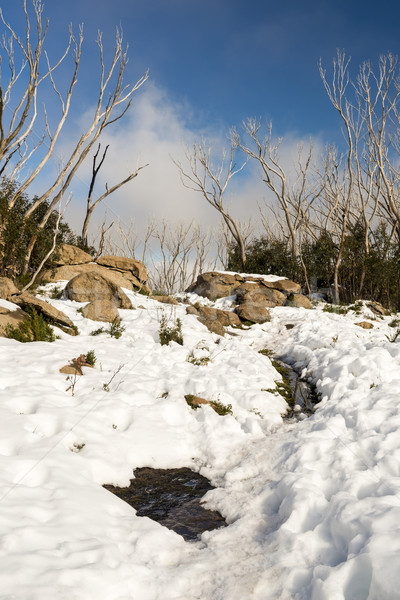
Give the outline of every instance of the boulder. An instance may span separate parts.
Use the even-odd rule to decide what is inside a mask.
[[[108,298],[103,299],[97,299],[93,301],[88,303],[82,310],[82,315],[86,318],[96,321],[108,322],[111,323],[115,320],[119,323],[120,319],[118,311],[116,306],[114,302]]]
[[[240,319],[242,320],[260,324],[267,322],[271,320],[271,316],[269,310],[265,306],[254,304],[250,302],[246,302],[237,307],[236,312]]]
[[[8,326],[16,327],[29,316],[20,308],[14,310],[10,310],[0,307],[0,337],[5,337],[5,331]]]
[[[214,300],[234,294],[236,289],[244,280],[240,275],[236,274],[221,273],[215,272],[208,272],[198,276],[197,281],[186,290],[188,292],[192,292],[204,297]]]
[[[57,309],[47,302],[34,296],[28,292],[25,292],[17,296],[13,296],[12,301],[19,306],[23,308],[32,307],[38,312],[58,325],[66,327],[69,333],[68,329],[74,329],[74,325],[70,318],[61,311]]]
[[[157,301],[161,303],[174,305],[178,305],[179,303],[174,297],[170,296],[156,295],[152,295],[151,298],[152,299]]]
[[[283,306],[287,300],[287,296],[283,293],[275,289],[256,285],[252,285],[247,284],[239,287],[236,290],[237,300],[239,304],[244,303],[252,303],[270,307],[277,306]]]
[[[301,286],[299,284],[287,279],[281,279],[274,282],[268,282],[264,280],[261,280],[261,285],[270,288],[283,292],[287,295],[292,294],[299,294],[301,290]]]
[[[289,306],[293,307],[300,308],[300,307],[308,309],[312,309],[313,307],[310,301],[306,296],[299,294],[294,293],[296,294],[290,294],[287,299],[285,306]]]
[[[81,249],[75,246],[68,244],[64,244],[61,246],[59,258],[55,261],[57,265],[72,265],[83,264],[93,262],[93,257]]]
[[[108,267],[115,269],[119,271],[127,271],[132,273],[140,282],[145,283],[147,280],[147,271],[144,265],[140,262],[134,259],[130,258],[121,257],[113,256],[102,256],[95,261],[100,265]]]
[[[371,329],[373,328],[373,324],[369,322],[365,321],[362,321],[354,324],[364,329]]]
[[[81,376],[83,373],[81,368],[77,365],[70,364],[62,367],[59,370],[60,373],[70,375],[77,375]]]
[[[71,300],[79,302],[92,302],[96,300],[108,301],[112,301],[116,307],[127,309],[132,308],[132,304],[126,294],[117,285],[96,272],[91,271],[86,273],[81,273],[69,281],[65,289],[66,296]]]
[[[13,294],[17,294],[19,290],[18,289],[10,278],[6,277],[0,277],[0,298],[2,298],[8,300]]]
[[[222,336],[226,333],[224,327],[233,326],[240,326],[241,324],[240,320],[236,314],[230,311],[226,311],[209,307],[201,306],[196,307],[192,306],[188,306],[186,310],[187,314],[192,314],[198,317],[199,321],[207,327],[212,332]]]
[[[107,268],[96,263],[85,263],[87,264],[73,265],[67,265],[61,266],[52,271],[52,270],[44,271],[41,276],[41,279],[49,282],[55,282],[65,280],[70,280],[80,274],[92,272],[97,273],[116,285],[131,290],[137,289],[142,290],[147,294],[151,294],[151,291],[145,283],[141,283],[130,271],[119,271]]]
[[[386,316],[390,314],[390,313],[391,312],[384,308],[382,304],[376,301],[371,301],[367,303],[367,306],[371,311],[380,316]]]

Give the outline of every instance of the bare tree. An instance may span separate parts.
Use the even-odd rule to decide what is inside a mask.
[[[52,67],[43,46],[48,26],[48,21],[43,28],[42,21],[43,4],[38,0],[32,0],[34,20],[38,34],[38,41],[34,50],[31,44],[31,23],[25,0],[22,1],[26,22],[26,32],[25,41],[21,40],[10,25],[0,16],[11,37],[9,43],[4,45],[10,68],[9,84],[1,86],[0,99],[0,161],[9,162],[10,153],[17,153],[20,159],[13,161],[12,174],[14,178],[28,162],[31,167],[30,174],[16,186],[15,192],[9,199],[9,207],[13,207],[23,191],[27,190],[42,170],[53,153],[69,111],[73,89],[75,85],[81,57],[83,37],[83,31],[80,27],[79,39],[75,39],[71,30],[68,46],[61,58]],[[86,128],[62,165],[50,186],[35,198],[25,214],[27,220],[39,206],[48,201],[48,207],[39,225],[39,230],[44,228],[53,211],[67,191],[78,169],[106,127],[115,123],[124,116],[131,105],[133,95],[148,78],[147,72],[133,85],[124,83],[124,73],[128,62],[127,49],[123,44],[122,33],[117,29],[114,51],[110,63],[106,68],[102,36],[100,32],[97,37],[100,71],[98,94],[92,115]],[[33,139],[38,89],[44,78],[48,78],[61,106],[61,116],[52,132],[45,112],[45,129],[38,143],[29,146],[29,141]],[[26,63],[29,68],[29,77],[21,97],[14,111],[6,133],[4,122],[4,104],[10,102],[11,92]],[[66,93],[64,97],[55,83],[54,71],[73,47],[74,67]],[[13,44],[17,44],[26,62],[21,70],[17,72],[15,66]],[[47,150],[32,167],[34,157],[38,146],[46,136],[48,140]],[[35,233],[28,244],[25,262],[24,273],[28,270],[30,257],[37,238]],[[39,67],[44,61],[47,66],[44,75],[39,79]],[[114,185],[107,195],[116,189]]]
[[[283,211],[283,220],[289,240],[292,255],[295,259],[298,254],[298,234],[300,227],[304,227],[308,223],[310,208],[320,192],[317,181],[313,179],[311,167],[312,163],[312,144],[305,152],[302,144],[298,145],[294,181],[289,177],[279,158],[278,151],[282,140],[273,141],[272,136],[272,123],[268,124],[264,131],[260,120],[250,118],[243,123],[244,132],[249,141],[247,142],[241,137],[236,129],[232,129],[231,136],[232,143],[236,146],[248,157],[258,161],[263,174],[263,180],[277,201],[279,210]],[[281,218],[277,217],[277,222],[282,224]]]
[[[140,170],[149,165],[144,165],[136,168],[136,170],[128,175],[125,179],[121,181],[109,188],[107,182],[105,186],[106,191],[94,201],[93,198],[93,192],[96,179],[100,169],[104,162],[109,146],[107,145],[98,164],[97,161],[101,146],[99,142],[98,148],[93,158],[92,171],[92,176],[89,188],[87,202],[86,213],[81,233],[82,243],[87,246],[88,244],[88,239],[87,239],[89,223],[93,212],[97,205],[101,203],[106,198],[125,185],[137,176]]]
[[[221,161],[215,166],[212,161],[212,147],[203,140],[200,144],[195,143],[191,149],[186,148],[185,153],[189,169],[184,168],[178,160],[173,159],[174,164],[178,167],[183,185],[187,188],[201,193],[208,203],[216,209],[221,215],[233,239],[239,248],[242,266],[244,270],[246,261],[246,251],[245,240],[238,220],[233,218],[223,200],[230,180],[245,167],[247,160],[237,168],[235,161],[236,145],[232,143],[229,152],[223,151]]]

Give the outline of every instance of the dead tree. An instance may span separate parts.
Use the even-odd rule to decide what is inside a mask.
[[[92,175],[88,193],[85,219],[84,219],[81,236],[83,245],[88,246],[88,229],[90,220],[93,212],[97,205],[101,203],[106,198],[125,185],[137,176],[140,170],[149,165],[138,166],[135,171],[131,173],[123,180],[109,188],[107,183],[105,186],[107,190],[95,200],[93,200],[93,192],[96,179],[99,172],[105,160],[109,145],[107,145],[103,153],[103,155],[99,163],[97,163],[101,145],[99,144],[97,150],[93,158],[92,169]]]
[[[229,155],[224,149],[220,163],[215,166],[212,161],[212,147],[203,140],[201,144],[194,143],[191,149],[186,148],[185,153],[189,169],[184,168],[180,161],[173,159],[174,164],[178,167],[182,183],[187,188],[202,194],[206,201],[220,213],[233,239],[239,248],[242,266],[244,271],[246,260],[246,249],[245,240],[238,220],[233,218],[224,204],[224,197],[230,180],[245,167],[247,160],[238,167],[235,163],[236,146],[231,144]]]
[[[277,200],[279,210],[283,212],[283,218],[278,218],[279,223],[288,236],[292,255],[295,260],[298,255],[298,242],[299,230],[308,223],[310,209],[320,192],[318,184],[312,177],[312,144],[305,152],[303,144],[298,146],[297,160],[294,171],[294,177],[289,177],[277,153],[282,140],[273,141],[272,136],[272,123],[267,124],[266,130],[263,130],[262,121],[250,118],[243,123],[245,137],[241,137],[236,129],[231,130],[231,142],[240,149],[247,157],[257,161],[261,168],[264,182]]]
[[[0,161],[12,163],[11,170],[11,179],[22,174],[22,168],[29,164],[30,170],[25,179],[19,177],[19,182],[9,200],[9,208],[13,207],[20,196],[32,184],[53,154],[69,112],[73,89],[76,83],[82,53],[83,32],[82,27],[77,40],[71,30],[67,48],[60,58],[52,65],[43,48],[48,25],[42,26],[42,15],[43,7],[40,0],[32,0],[38,42],[33,49],[31,42],[31,17],[27,11],[26,0],[22,0],[26,23],[24,41],[1,15],[2,21],[10,36],[10,41],[3,46],[10,66],[9,84],[0,86]],[[24,215],[27,220],[41,204],[48,202],[48,207],[39,226],[39,230],[43,229],[55,208],[63,198],[79,168],[106,127],[115,123],[124,116],[131,106],[133,95],[148,78],[148,72],[144,73],[133,85],[124,83],[124,74],[128,62],[127,47],[124,47],[121,31],[117,30],[114,49],[110,64],[106,66],[101,32],[96,39],[99,52],[99,85],[93,111],[85,130],[78,139],[50,185],[36,197]],[[45,78],[49,80],[61,107],[61,112],[56,125],[52,129],[44,111],[45,128],[39,136],[35,128],[39,87]],[[65,94],[62,94],[55,80],[55,71],[72,48],[74,65]],[[17,83],[21,86],[21,76],[28,64],[29,74],[21,95],[14,109],[9,106],[12,116],[6,127],[4,107],[11,102],[11,91]],[[31,255],[37,239],[36,233],[28,243],[25,261],[24,274],[28,269]],[[22,68],[18,71],[15,66],[14,45],[18,47],[24,59]],[[47,150],[39,155],[37,149],[47,139]],[[9,161],[11,152],[15,152],[18,159]],[[44,69],[44,75],[39,78],[39,67]]]

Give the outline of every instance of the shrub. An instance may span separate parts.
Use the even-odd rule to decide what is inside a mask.
[[[53,342],[56,338],[52,328],[45,320],[42,314],[38,313],[34,308],[27,307],[26,311],[28,314],[28,318],[20,323],[18,326],[7,326],[5,332],[7,337],[18,341],[22,343],[37,341],[42,341]]]
[[[159,320],[160,325],[159,330],[160,345],[168,345],[172,341],[173,341],[183,346],[183,342],[182,325],[181,320],[172,316],[172,325],[168,325],[170,320],[167,316],[165,312],[163,312]]]
[[[122,335],[125,330],[124,326],[120,325],[118,318],[115,318],[110,325],[108,329],[101,327],[89,333],[92,336],[97,336],[103,333],[108,333],[112,337],[119,339]],[[78,309],[78,313],[79,311],[82,309]]]
[[[85,356],[85,361],[88,365],[93,366],[96,364],[96,360],[97,360],[94,350],[90,350]]]

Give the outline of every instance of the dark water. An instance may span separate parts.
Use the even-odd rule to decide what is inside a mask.
[[[300,411],[289,410],[289,411],[285,418],[293,418],[291,417],[302,418],[307,417],[314,413],[314,405],[320,401],[316,388],[312,381],[301,377],[300,373],[296,371],[290,363],[291,363],[290,357],[284,356],[276,359],[287,371],[287,376],[292,392],[292,404],[300,407]]]
[[[200,501],[207,491],[213,489],[209,480],[188,468],[172,469],[154,469],[146,467],[136,469],[129,487],[121,488],[108,485],[103,485],[106,489],[113,493],[136,509],[138,516],[145,516],[149,517],[179,534],[187,541],[196,540],[203,532],[228,525],[218,512],[205,509]]]

